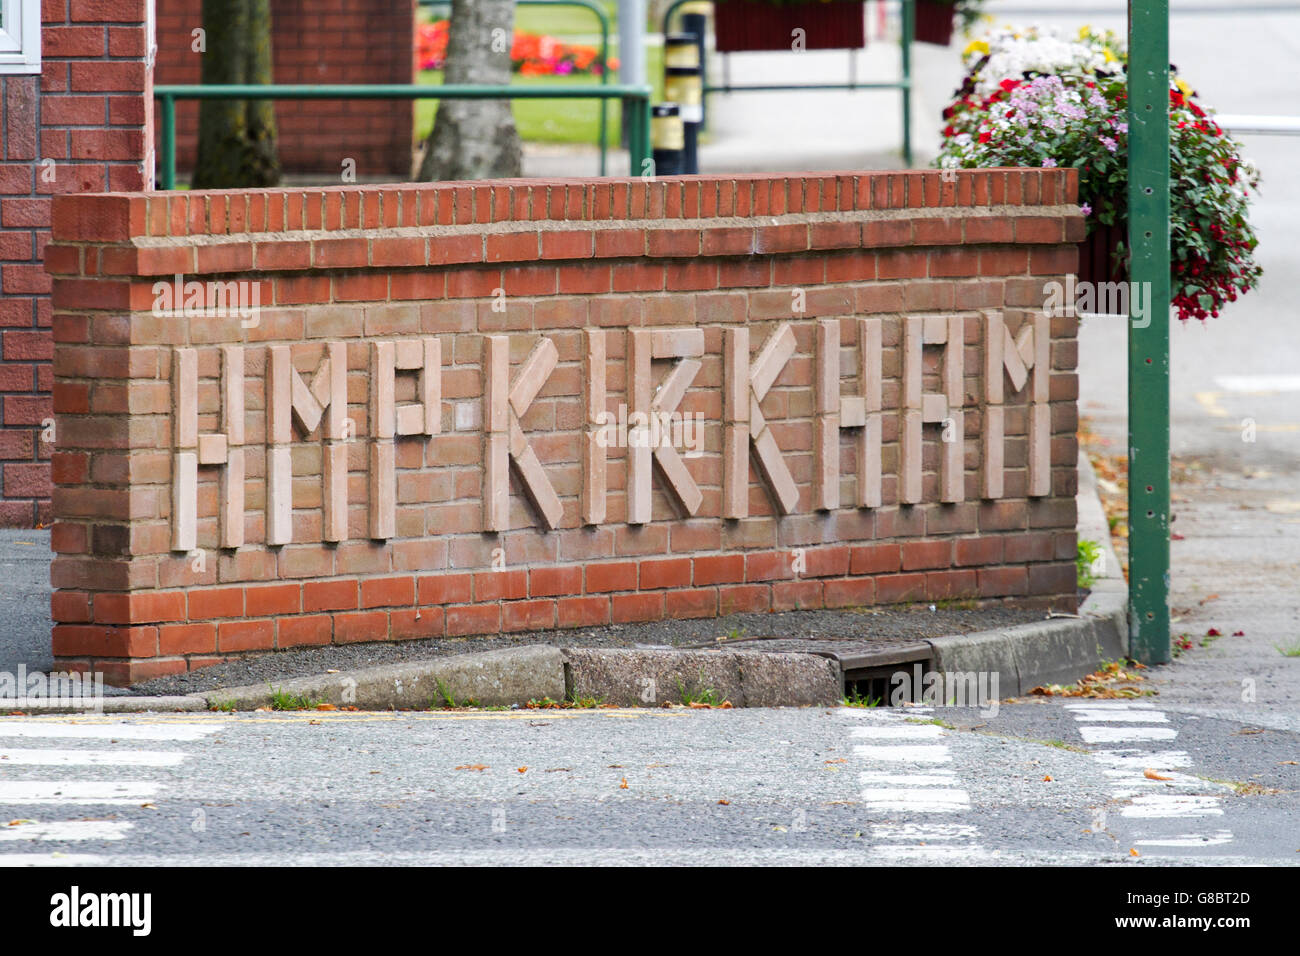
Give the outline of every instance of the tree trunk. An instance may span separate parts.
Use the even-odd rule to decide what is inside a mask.
[[[428,139],[418,178],[422,181],[487,179],[519,177],[522,173],[522,147],[508,100],[440,100],[433,129]],[[514,0],[453,0],[443,81],[448,84],[507,85],[511,79],[510,51],[513,41]]]
[[[200,106],[198,151],[192,186],[196,188],[245,188],[271,186],[279,182],[281,173],[277,150],[274,108],[271,100],[202,100]],[[272,79],[270,0],[202,0],[202,18],[206,44],[202,59],[201,80],[204,85],[227,84],[270,84]]]

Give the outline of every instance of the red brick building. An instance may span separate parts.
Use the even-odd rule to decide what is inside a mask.
[[[272,48],[274,81],[281,84],[408,84],[414,81],[415,0],[272,0]],[[413,102],[398,100],[313,100],[276,102],[280,155],[285,171],[338,176],[344,158],[354,159],[358,177],[375,176],[401,180],[409,177],[413,131]],[[157,0],[158,57],[154,79],[157,84],[199,84],[201,53],[195,51],[193,31],[201,25],[201,0]],[[178,169],[192,169],[197,141],[197,103],[177,103]]]
[[[155,164],[152,84],[199,82],[199,62],[191,32],[200,26],[200,0],[155,0],[135,0],[7,0],[0,38],[0,100],[3,104],[0,173],[0,526],[25,527],[49,522],[54,405],[51,396],[54,355],[51,334],[50,280],[41,265],[50,227],[50,197],[55,193],[152,189]],[[282,83],[408,83],[413,76],[414,3],[374,0],[274,0],[275,79]],[[278,103],[282,158],[288,171],[338,172],[343,158],[355,159],[357,174],[406,178],[409,168],[413,119],[409,101]],[[178,108],[179,157],[182,170],[193,161],[197,111],[192,103]]]
[[[53,193],[141,190],[153,186],[153,161],[151,143],[152,105],[147,0],[13,0],[5,5],[5,45],[18,51],[0,52],[0,98],[3,102],[2,159],[0,163],[0,424],[0,526],[28,527],[49,521],[53,427],[50,278],[41,267],[50,227],[50,199]]]

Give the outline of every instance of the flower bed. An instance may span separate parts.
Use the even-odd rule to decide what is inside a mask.
[[[969,71],[955,101],[944,112],[944,144],[938,162],[944,167],[1073,166],[1079,170],[1081,200],[1090,231],[1127,224],[1127,54],[1116,35],[1083,29],[1076,39],[1065,39],[1043,30],[1007,28],[970,44],[964,52]],[[1171,226],[1173,301],[1181,319],[1217,316],[1224,305],[1255,286],[1262,271],[1252,256],[1258,242],[1247,218],[1250,190],[1257,189],[1259,177],[1254,165],[1242,157],[1240,145],[1225,134],[1186,83],[1175,76],[1170,92],[1171,130]]]
[[[514,31],[511,54],[513,72],[533,76],[556,75],[562,76],[587,74],[600,75],[602,71],[598,47],[565,43],[555,37],[518,31]],[[420,23],[416,38],[416,65],[419,70],[441,70],[445,62],[449,27],[449,20]],[[609,69],[618,69],[618,59],[610,57]]]

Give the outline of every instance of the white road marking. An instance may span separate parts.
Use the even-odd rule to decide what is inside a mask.
[[[1290,392],[1300,391],[1300,376],[1280,374],[1275,375],[1260,374],[1256,375],[1234,375],[1216,376],[1215,381],[1217,386],[1224,391],[1253,393]]]
[[[1148,768],[1160,771],[1191,766],[1191,757],[1184,751],[1162,751],[1146,752],[1133,749],[1109,751],[1098,751],[1094,753],[1094,758],[1103,765],[1122,769],[1127,768],[1142,771]]]
[[[47,853],[20,853],[0,854],[0,867],[27,867],[36,868],[82,866],[104,866],[110,862],[106,857],[87,854]]]
[[[927,763],[951,763],[951,756],[946,746],[940,745],[930,746],[918,745],[914,746],[904,745],[860,745],[853,748],[853,755],[869,759],[892,762]]]
[[[939,812],[968,810],[970,805],[968,796],[964,790],[931,788],[865,788],[862,792],[862,797],[868,808],[891,811],[916,812]]]
[[[873,784],[888,785],[921,786],[946,786],[958,784],[959,780],[955,773],[915,774],[879,772],[873,771],[859,772],[859,782],[863,785]]]
[[[875,845],[871,848],[872,854],[892,859],[923,858],[957,859],[986,857],[992,855],[981,847],[973,845],[954,845],[950,844],[930,845],[886,845]]]
[[[1130,805],[1119,808],[1124,818],[1149,820],[1206,816],[1222,816],[1224,812],[1217,796],[1204,794],[1142,792],[1154,789],[1173,790],[1184,788],[1203,790],[1213,785],[1187,774],[1171,772],[1173,767],[1190,767],[1191,757],[1184,751],[1144,751],[1137,748],[1094,752],[1094,759],[1107,769],[1105,775],[1116,782],[1110,793],[1116,800],[1131,800]],[[1104,743],[1174,740],[1178,731],[1171,727],[1124,725],[1130,720],[1141,720],[1144,724],[1169,723],[1165,714],[1153,710],[1143,713],[1141,708],[1121,708],[1093,707],[1083,703],[1066,705],[1076,720],[1111,720],[1121,726],[1079,725],[1079,731],[1086,743]],[[1134,841],[1134,845],[1174,847],[1209,845],[1231,842],[1232,832],[1220,829],[1213,843],[1200,841],[1197,835],[1184,834],[1178,837],[1145,836]],[[1170,779],[1154,780],[1146,776],[1148,769]]]
[[[872,834],[875,839],[888,839],[925,842],[948,840],[973,839],[980,835],[977,826],[960,824],[914,823],[885,823],[872,825]]]
[[[1168,719],[1164,714],[1156,712],[1132,711],[1090,708],[1073,711],[1076,720],[1121,723],[1144,723],[1153,724],[1168,723]]]
[[[1149,741],[1172,740],[1178,735],[1173,728],[1125,726],[1118,727],[1087,725],[1081,725],[1078,730],[1086,743],[1116,743],[1134,741]]]
[[[852,719],[875,720],[890,720],[912,718],[930,718],[933,708],[926,706],[891,708],[880,707],[872,708],[850,707],[846,706],[840,708],[839,713],[844,717]]]
[[[191,742],[225,729],[224,725],[170,724],[92,724],[21,720],[11,721],[0,719],[0,738],[6,737],[114,740],[130,741],[137,740]]]
[[[910,740],[935,739],[944,736],[943,728],[932,724],[904,724],[900,725],[856,727],[852,729],[851,736],[855,738],[865,738],[885,740]]]
[[[1132,805],[1121,808],[1121,815],[1125,817],[1140,818],[1159,818],[1193,816],[1222,815],[1223,811],[1219,805],[1219,799],[1213,796],[1160,794],[1138,796],[1133,799]]]
[[[2,749],[0,753],[0,767],[7,765],[44,766],[124,766],[161,767],[176,766],[183,762],[188,755],[180,752],[140,751],[52,750],[28,749]]]
[[[52,841],[107,840],[121,840],[133,824],[113,821],[61,821],[48,823],[37,822],[12,826],[0,827],[0,842],[32,840]]]
[[[894,815],[967,813],[971,808],[970,798],[955,771],[935,765],[953,762],[948,744],[937,741],[948,736],[939,725],[914,723],[905,718],[919,716],[916,711],[893,710],[851,730],[852,737],[876,742],[853,747],[854,755],[886,768],[859,771],[862,804],[869,811]],[[886,861],[904,862],[914,860],[919,862],[977,860],[990,855],[973,841],[979,836],[976,826],[946,826],[927,824],[874,824],[871,830],[875,842],[870,849],[873,855]]]
[[[67,804],[74,805],[97,804],[116,804],[127,805],[153,801],[157,792],[157,785],[147,782],[114,782],[84,781],[62,782],[34,781],[0,781],[0,804]]]
[[[1176,837],[1141,840],[1135,841],[1135,845],[1153,847],[1189,847],[1212,846],[1220,845],[1232,842],[1234,836],[1230,830],[1217,830],[1213,835],[1191,834],[1180,834]]]
[[[1079,701],[1065,703],[1063,708],[1068,711],[1097,709],[1112,710],[1154,710],[1154,704],[1145,701],[1129,700],[1095,699],[1087,699]]]

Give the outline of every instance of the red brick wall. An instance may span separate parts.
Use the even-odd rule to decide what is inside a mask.
[[[55,467],[54,653],[62,666],[98,669],[116,683],[198,667],[227,656],[318,643],[418,638],[800,607],[836,607],[946,598],[1008,598],[1072,610],[1075,601],[1076,319],[1041,319],[1045,282],[1073,270],[1081,229],[1073,170],[960,171],[952,183],[928,172],[571,181],[59,198],[47,266],[54,276],[58,442]],[[604,371],[607,411],[629,400],[635,335],[667,331],[664,342],[693,340],[703,330],[701,363],[680,407],[704,418],[704,454],[684,462],[702,497],[691,518],[655,472],[647,524],[632,524],[629,452],[611,447],[604,468],[589,467],[586,388]],[[507,336],[511,378],[543,338],[555,346],[556,366],[518,422],[559,498],[554,530],[544,530],[513,467],[503,530],[485,534],[493,394],[487,336]],[[394,439],[392,527],[375,532],[383,425],[369,404],[385,394],[371,366],[386,345],[430,340],[441,348],[438,434]],[[774,335],[793,336],[794,350],[759,406],[796,486],[787,515],[747,452],[723,452],[737,403],[724,399],[739,354],[754,362]],[[285,347],[307,390],[328,356],[345,355],[346,476],[335,498],[320,477],[336,425],[277,425],[267,410],[272,347]],[[820,443],[827,355],[840,357],[839,399],[864,393],[856,359],[868,326],[880,328],[882,400],[879,506],[858,508],[857,431],[832,427],[831,446]],[[995,318],[1037,358],[1031,383],[1005,384],[1004,488],[991,495],[985,483],[986,344]],[[257,281],[263,307],[251,326],[235,315],[184,319],[157,315],[154,282],[178,274]],[[196,431],[228,453],[223,427],[246,480],[222,485],[229,466],[197,468],[194,547],[174,551],[173,474]],[[909,452],[901,438],[908,381],[916,381],[918,408],[946,386],[963,430],[955,459],[934,424]],[[272,546],[268,434],[292,432],[291,541]],[[605,514],[592,522],[584,496],[596,474],[606,482]],[[919,502],[903,504],[907,456],[913,456]],[[399,405],[421,394],[405,374],[390,394]],[[233,521],[219,515],[232,487],[246,496]],[[330,501],[345,527],[325,541]],[[196,408],[190,439],[174,407]],[[749,351],[722,352],[747,330]],[[237,549],[220,546],[232,528],[244,537]],[[592,341],[605,342],[605,362],[589,358]],[[839,467],[824,467],[830,446],[840,452]],[[838,333],[841,349],[823,349],[824,337]],[[655,383],[671,371],[663,362],[651,367]],[[223,363],[244,381],[223,384]],[[189,353],[197,371],[174,373]],[[739,504],[748,517],[722,517]]]
[[[414,0],[272,0],[274,79],[279,84],[408,84],[414,81]],[[357,176],[409,176],[413,131],[412,101],[346,101],[277,101],[276,106],[281,160],[285,171],[339,175],[344,158],[355,159]],[[201,0],[157,0],[158,63],[154,81],[158,84],[199,84],[201,54],[193,51],[192,31],[201,26]],[[197,103],[177,103],[178,168],[192,170],[197,139]]]
[[[0,165],[0,407],[0,526],[28,527],[49,521],[50,476],[48,430],[42,423],[53,421],[50,281],[41,264],[49,235],[51,194],[82,191],[137,190],[152,186],[152,161],[146,162],[146,131],[152,121],[149,78],[145,60],[144,0],[48,0],[43,4],[42,73],[0,76],[0,100],[3,104],[3,161]]]

